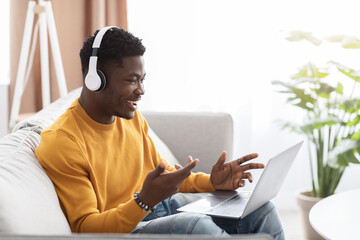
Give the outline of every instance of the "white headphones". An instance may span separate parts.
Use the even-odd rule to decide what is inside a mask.
[[[92,55],[90,56],[89,63],[88,72],[85,78],[85,86],[90,90],[95,92],[99,92],[104,89],[104,88],[106,84],[106,78],[103,72],[97,69],[97,61],[98,59],[97,54],[100,47],[101,42],[104,35],[110,28],[119,28],[116,26],[108,26],[101,29],[100,29],[95,38],[92,47]]]

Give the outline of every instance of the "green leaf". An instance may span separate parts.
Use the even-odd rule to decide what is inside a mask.
[[[286,88],[286,90],[282,90],[277,92],[283,93],[292,94],[287,100],[287,102],[301,108],[306,110],[307,111],[313,111],[313,106],[315,105],[316,99],[311,96],[311,94],[306,93],[306,89],[299,88],[294,85],[296,84],[287,83],[279,81],[273,81],[272,84],[276,85],[280,85]]]
[[[320,88],[318,89],[318,93],[319,97],[326,98],[324,99],[329,99],[332,92],[334,92],[336,89],[328,84],[324,83],[320,83]]]
[[[280,121],[277,122],[280,123],[282,125],[281,130],[290,130],[288,131],[296,133],[298,134],[302,134],[309,135],[309,133],[308,132],[304,132],[299,125],[288,122]]]
[[[343,66],[339,65],[337,65],[337,68],[340,72],[349,77],[357,82],[360,82],[360,78],[359,74],[355,70],[351,69],[344,68]]]
[[[313,134],[314,126],[313,124],[307,124],[300,127],[300,128],[303,133],[312,135]]]
[[[351,163],[356,164],[360,164],[360,162],[355,156],[353,152],[354,151],[347,151],[342,154],[338,155],[337,164],[342,167],[346,167]]]
[[[340,155],[339,157],[338,155],[337,163],[335,163],[339,166],[337,167],[346,167],[350,164],[349,163],[345,157],[345,155]]]
[[[350,163],[356,164],[360,164],[360,160],[358,159],[357,158],[354,153],[355,149],[353,151],[349,151],[345,153],[347,161]]]
[[[338,123],[337,119],[333,118],[328,118],[326,119],[314,121],[314,123],[313,123],[315,128],[318,129],[319,129],[325,126],[332,126],[337,124]]]
[[[327,164],[333,168],[344,167],[348,166],[350,162],[351,163],[360,164],[359,158],[358,160],[355,155],[356,149],[360,147],[360,140],[344,139],[339,141],[335,147],[328,153],[328,159]]]
[[[299,68],[298,72],[292,75],[291,78],[292,79],[298,79],[302,78],[309,77],[308,72],[308,70],[306,66]]]
[[[358,125],[360,123],[360,119],[359,115],[355,114],[357,115],[352,119],[346,122],[346,126],[351,127]]]
[[[356,139],[360,140],[360,130],[354,134],[351,138],[352,139]],[[359,152],[360,152],[360,151],[359,150]]]
[[[360,98],[356,98],[354,99],[346,100],[340,103],[340,109],[341,109],[348,113],[357,113],[360,109]]]
[[[318,70],[315,75],[315,77],[319,78],[323,78],[329,75],[329,73],[325,72],[320,72],[322,71]]]
[[[329,75],[329,73],[325,71],[319,70],[321,69],[315,66],[317,65],[310,63],[309,63],[299,68],[298,72],[291,76],[291,79],[311,78],[316,78],[320,79],[325,77]]]
[[[360,41],[359,39],[355,37],[349,37],[351,36],[343,38],[342,43],[342,47],[348,49],[356,49],[360,48]]]
[[[342,95],[343,93],[343,85],[340,83],[338,83],[336,90],[336,92]]]
[[[292,132],[298,133],[302,133],[302,132],[299,126],[295,124],[288,122],[287,122],[283,124],[282,129],[287,129],[291,131]]]
[[[301,101],[301,102],[294,104],[294,105],[299,107],[308,111],[313,111],[313,108],[312,108],[308,106],[307,106],[306,102]]]
[[[330,127],[339,123],[339,120],[336,118],[323,118],[325,119],[320,119],[312,120],[309,122],[305,123],[305,124],[300,126],[300,128],[303,133],[310,134],[312,135],[314,130],[316,129],[318,130],[326,126],[328,126]]]
[[[311,32],[307,32],[298,30],[294,30],[292,31],[287,32],[287,37],[284,38],[288,40],[289,41],[299,41],[304,40],[308,41],[313,44],[317,46],[321,44],[322,40],[315,37]]]

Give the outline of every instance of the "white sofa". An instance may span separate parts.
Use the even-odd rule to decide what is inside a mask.
[[[111,235],[87,234],[72,234],[66,218],[61,210],[57,196],[51,181],[34,155],[34,151],[41,139],[40,132],[67,109],[67,107],[79,96],[80,88],[71,92],[67,96],[56,101],[30,118],[18,123],[11,133],[0,139],[0,239],[76,239],[141,238],[159,238],[159,236],[123,235],[119,234]],[[231,117],[227,114],[219,113],[161,113],[149,112],[144,114],[154,132],[150,133],[160,153],[170,161],[184,163],[189,154],[199,158],[200,162],[195,171],[209,172],[222,150],[227,150],[229,158],[231,159],[233,135],[233,125]],[[234,238],[249,239],[272,239],[265,235],[242,235]],[[163,234],[161,238],[174,238]],[[189,236],[177,236],[176,238],[189,238]]]

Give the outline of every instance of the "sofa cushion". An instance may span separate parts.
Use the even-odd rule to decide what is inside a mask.
[[[34,154],[34,150],[40,141],[40,127],[34,126],[20,129],[0,139],[0,232],[22,234],[70,234],[71,231],[67,221],[60,207],[58,199],[52,183],[37,160]]]
[[[153,130],[149,127],[149,135],[151,138],[157,150],[161,156],[162,157],[167,160],[169,164],[173,166],[176,164],[180,165],[179,161],[176,158],[171,151],[163,141],[155,134]]]

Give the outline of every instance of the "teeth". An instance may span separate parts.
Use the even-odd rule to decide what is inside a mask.
[[[127,102],[128,102],[133,105],[137,105],[137,101],[132,101],[128,100]]]

